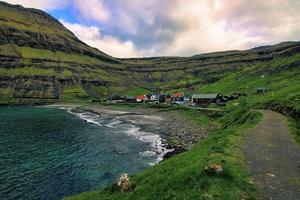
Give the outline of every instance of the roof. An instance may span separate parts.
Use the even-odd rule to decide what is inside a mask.
[[[159,94],[151,94],[152,97],[158,97],[162,95]]]
[[[197,98],[195,99],[213,99],[217,97],[219,95],[217,94],[193,94],[192,97],[193,99]]]
[[[145,95],[140,95],[135,97],[137,98],[135,99],[143,99],[141,100],[145,99]]]
[[[137,98],[133,96],[125,96],[122,98],[129,100],[135,100]]]
[[[184,96],[184,94],[182,93],[175,93],[170,97],[175,98],[185,97]]]

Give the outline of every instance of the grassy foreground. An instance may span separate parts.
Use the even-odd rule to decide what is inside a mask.
[[[288,123],[290,132],[294,138],[297,143],[300,144],[300,122],[290,117],[288,119]]]
[[[114,184],[101,191],[87,192],[73,197],[65,198],[65,200],[112,199],[165,199],[224,199],[256,199],[258,194],[255,186],[246,172],[243,159],[241,146],[244,130],[253,126],[261,119],[261,114],[254,111],[248,111],[246,109],[238,109],[230,111],[216,120],[220,124],[220,129],[203,141],[198,144],[194,145],[192,149],[187,152],[180,154],[162,162],[161,163],[142,172],[131,176],[134,188],[132,192],[127,193],[121,192],[118,186]],[[223,168],[223,174],[208,174],[203,168],[212,164],[220,164]],[[193,120],[198,120],[197,112],[183,109],[182,113]]]

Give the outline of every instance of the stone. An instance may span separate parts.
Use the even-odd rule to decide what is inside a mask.
[[[128,192],[132,191],[132,184],[127,173],[122,173],[124,174],[121,174],[118,180],[118,185],[121,189],[122,192]]]
[[[221,174],[223,171],[223,169],[221,165],[215,164],[211,164],[213,165],[207,166],[204,168],[206,172],[217,174]]]

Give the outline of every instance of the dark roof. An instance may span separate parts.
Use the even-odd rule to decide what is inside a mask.
[[[192,99],[212,99],[217,98],[218,94],[193,94],[192,97]]]
[[[137,98],[133,96],[126,96],[128,95],[122,97],[125,99],[130,100],[135,100]]]

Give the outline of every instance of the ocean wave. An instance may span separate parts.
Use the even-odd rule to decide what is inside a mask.
[[[109,123],[105,125],[105,127],[112,128],[117,128],[117,124],[118,125],[122,123],[122,121],[116,119],[112,119]]]
[[[85,120],[86,122],[95,124],[99,126],[102,126],[103,119],[101,119],[101,116],[97,114],[90,112],[75,112],[70,108],[63,108],[68,112],[74,115],[75,115],[81,119]]]
[[[152,165],[156,164],[163,160],[164,155],[169,152],[174,151],[171,149],[167,149],[165,144],[164,144],[162,139],[160,136],[160,135],[154,133],[142,131],[140,127],[133,125],[129,125],[132,127],[127,130],[124,132],[130,136],[134,137],[139,140],[146,143],[150,144],[151,148],[152,149],[142,152],[140,152],[140,155],[147,157],[151,157],[155,158],[155,163],[150,163],[148,164]]]
[[[75,115],[81,119],[85,120],[87,122],[95,124],[99,126],[103,126],[114,129],[117,128],[121,131],[130,136],[135,138],[140,141],[141,141],[150,145],[150,149],[147,150],[139,153],[142,156],[152,158],[154,159],[154,162],[150,162],[149,165],[154,165],[158,163],[163,160],[164,155],[168,153],[169,152],[173,151],[173,149],[168,149],[159,134],[157,134],[150,132],[142,131],[141,128],[136,125],[130,124],[126,124],[119,120],[115,118],[101,118],[101,116],[95,113],[89,112],[88,111],[84,112],[77,112],[73,110],[70,108],[65,107],[61,107],[61,108],[74,115]]]

